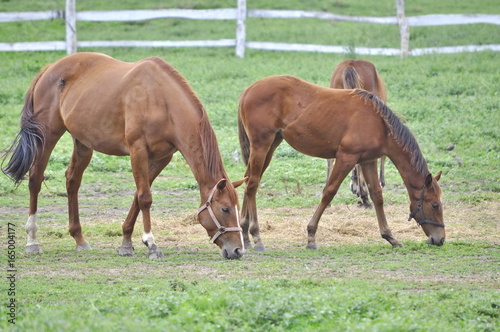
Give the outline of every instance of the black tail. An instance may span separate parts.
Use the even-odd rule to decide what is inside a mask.
[[[238,114],[238,126],[239,138],[242,155],[243,160],[246,166],[247,165],[248,165],[249,156],[250,152],[250,142],[242,121],[241,116],[241,100],[240,98],[240,102]]]
[[[8,164],[4,167],[2,167],[2,171],[14,181],[17,185],[30,169],[34,163],[36,158],[38,149],[43,148],[44,142],[44,128],[42,124],[37,121],[34,114],[33,101],[33,95],[35,86],[38,80],[45,70],[44,68],[38,75],[32,83],[25,98],[25,103],[21,114],[21,129],[11,146],[7,151],[2,160],[2,166],[8,155],[12,154]]]
[[[359,76],[359,75],[354,67],[346,67],[343,72],[343,88],[346,89],[362,89],[363,87],[361,80]]]

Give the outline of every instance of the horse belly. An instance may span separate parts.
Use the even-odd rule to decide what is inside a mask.
[[[283,132],[283,137],[288,144],[296,150],[304,154],[316,157],[328,159],[334,158],[338,149],[338,138],[331,134],[327,135],[320,130],[313,129],[305,131],[289,127],[287,127]]]
[[[71,111],[62,114],[65,125],[68,130],[74,138],[78,140],[86,146],[96,151],[112,155],[128,155],[129,151],[124,139],[124,126],[123,117],[117,112],[110,110],[105,110],[94,107],[73,107]]]

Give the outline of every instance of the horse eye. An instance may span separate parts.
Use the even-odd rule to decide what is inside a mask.
[[[228,213],[230,212],[229,208],[222,208],[221,210],[223,211],[221,212]]]
[[[437,204],[432,204],[433,209],[438,209],[439,205]]]

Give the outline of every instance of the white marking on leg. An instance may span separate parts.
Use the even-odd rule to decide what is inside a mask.
[[[143,233],[142,238],[143,243],[149,248],[151,248],[151,246],[155,244],[154,237],[152,233],[153,232],[148,232],[150,233]]]
[[[27,246],[34,245],[39,245],[39,244],[36,238],[36,234],[38,230],[38,227],[36,223],[36,213],[34,214],[29,216],[26,226],[26,231],[28,236],[27,245]]]

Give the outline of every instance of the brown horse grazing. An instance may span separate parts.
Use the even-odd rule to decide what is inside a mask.
[[[243,182],[231,183],[224,169],[215,134],[202,104],[183,77],[170,65],[161,59],[153,57],[133,63],[122,62],[103,54],[93,53],[77,53],[61,59],[43,69],[33,81],[27,94],[21,120],[21,130],[11,149],[14,153],[4,171],[18,183],[29,170],[30,208],[26,228],[28,235],[27,251],[31,253],[42,252],[36,237],[37,228],[36,219],[38,196],[44,176],[44,172],[53,148],[65,131],[69,131],[73,137],[74,147],[72,158],[66,173],[69,217],[69,231],[75,240],[78,250],[92,249],[83,237],[80,224],[78,206],[78,192],[84,171],[91,159],[94,150],[107,154],[122,156],[129,155],[137,190],[131,207],[123,226],[123,242],[118,251],[121,256],[133,255],[132,234],[138,214],[142,213],[144,228],[142,240],[149,250],[149,258],[162,257],[162,253],[157,249],[151,229],[150,210],[152,199],[150,187],[153,181],[171,160],[174,153],[180,151],[189,165],[199,186],[202,205],[198,211],[198,219],[207,232],[212,241],[220,247],[222,256],[229,259],[240,258],[244,251],[238,212],[238,201],[235,187]]]
[[[375,67],[371,62],[363,60],[344,60],[335,68],[330,81],[330,87],[337,89],[363,89],[379,97],[382,101],[386,102],[386,87],[377,71]],[[366,208],[370,208],[371,204],[368,197],[368,190],[360,165],[356,165],[352,171],[351,182],[351,191],[358,196],[358,205]],[[385,185],[384,171],[385,159],[385,155],[380,158],[379,182],[383,188]],[[331,171],[333,164],[333,159],[327,159],[327,180]]]
[[[442,204],[440,200],[441,190],[438,182],[442,172],[433,177],[415,139],[409,130],[379,98],[363,90],[350,90],[332,89],[313,84],[292,76],[271,76],[255,82],[244,91],[240,99],[238,119],[240,144],[243,158],[247,165],[246,174],[248,178],[243,199],[242,218],[243,237],[246,245],[250,245],[248,230],[252,234],[256,250],[264,250],[259,231],[256,202],[256,195],[260,180],[271,160],[274,151],[284,139],[298,151],[311,156],[329,159],[336,158],[332,172],[324,189],[321,201],[307,226],[308,236],[307,248],[316,249],[315,236],[320,217],[337,192],[342,182],[356,164],[360,164],[375,207],[381,236],[394,246],[402,245],[393,237],[387,223],[383,207],[383,197],[377,174],[377,159],[386,155],[392,160],[399,172],[407,189],[410,201],[410,219],[414,218],[422,228],[431,244],[442,245],[445,239]]]

